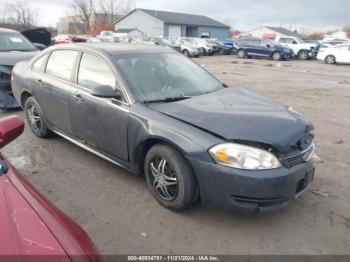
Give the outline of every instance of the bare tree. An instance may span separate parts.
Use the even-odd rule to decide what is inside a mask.
[[[346,26],[343,28],[343,30],[346,34],[346,37],[350,39],[350,25]]]
[[[73,0],[73,2],[71,5],[74,14],[73,18],[74,22],[82,28],[77,28],[77,30],[80,29],[81,33],[85,33],[83,34],[89,33],[92,25],[91,24],[94,16],[96,12],[96,7],[95,0]]]
[[[39,13],[37,9],[33,9],[29,7],[27,3],[21,2],[16,2],[14,3],[10,3],[4,6],[0,11],[0,23],[9,27],[19,30],[29,29],[35,27],[36,27],[38,15]]]
[[[131,10],[135,8],[135,4],[133,0],[99,0],[99,10],[104,14],[105,18],[105,30],[108,29],[110,30],[113,29],[113,24],[116,19],[119,15],[124,15],[131,11]]]
[[[103,30],[113,30],[113,25],[114,21],[118,18],[118,15],[122,15],[127,13],[135,7],[133,0],[72,0],[72,4],[70,4],[70,9],[72,12],[73,16],[62,19],[71,24],[68,32],[72,33],[85,34],[97,34]]]

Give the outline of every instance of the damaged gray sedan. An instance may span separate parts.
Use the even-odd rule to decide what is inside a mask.
[[[6,109],[17,108],[19,107],[19,105],[14,98],[12,94],[11,87],[11,78],[12,70],[15,64],[20,61],[27,60],[32,58],[40,52],[30,41],[17,31],[1,28],[0,29],[0,108]]]
[[[49,48],[29,62],[21,62],[15,66],[12,86],[16,99],[24,109],[32,131],[39,137],[46,137],[53,132],[97,155],[135,173],[144,174],[151,193],[162,206],[174,210],[183,210],[199,199],[202,203],[229,208],[238,207],[261,211],[266,211],[282,207],[303,193],[314,177],[312,158],[314,153],[313,126],[294,110],[249,88],[239,87],[227,87],[200,66],[173,50],[155,46],[101,43],[97,44],[76,44]]]

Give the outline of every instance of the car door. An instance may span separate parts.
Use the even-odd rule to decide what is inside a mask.
[[[74,90],[70,99],[70,110],[72,131],[75,137],[90,146],[120,160],[128,161],[127,138],[127,131],[129,111],[129,107],[122,97],[120,100],[108,98],[102,98],[92,95],[93,88],[97,86],[108,85],[120,91],[115,74],[110,66],[103,57],[93,53],[83,52],[77,69],[76,78],[76,85]]]
[[[264,57],[265,56],[264,54],[264,50],[262,48],[261,44],[261,40],[257,39],[253,39],[249,40],[249,41],[252,48],[251,51],[251,55],[260,57]]]
[[[340,63],[350,63],[350,49],[349,51],[350,46],[346,45],[342,45],[335,48],[335,53],[336,61]]]
[[[348,48],[345,54],[345,59],[344,63],[350,64],[350,45],[348,45]]]
[[[259,55],[256,49],[256,44],[254,40],[250,39],[243,39],[238,41],[241,43],[239,44],[240,48],[243,48],[248,56],[259,56]]]
[[[259,40],[258,42],[260,50],[260,52],[261,56],[268,57],[270,57],[271,56],[273,51],[272,50],[273,46],[266,41],[262,40]]]
[[[69,113],[69,102],[72,89],[72,78],[74,70],[74,66],[77,61],[78,55],[78,51],[72,50],[55,50],[50,55],[47,62],[45,72],[41,73],[35,74],[33,81],[35,96],[49,125],[68,134],[71,134],[71,127]]]
[[[286,42],[285,46],[291,48],[295,54],[298,54],[299,50],[300,52],[300,47],[298,42],[295,39],[291,38],[286,38]]]

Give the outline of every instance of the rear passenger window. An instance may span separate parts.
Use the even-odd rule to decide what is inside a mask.
[[[250,45],[256,47],[256,46],[260,46],[260,41],[258,40],[252,40],[254,39],[250,40]]]
[[[45,63],[48,56],[47,54],[43,56],[34,62],[33,67],[32,66],[33,71],[40,72],[44,72]]]
[[[78,85],[90,89],[92,89],[97,86],[107,85],[115,87],[116,83],[116,80],[112,71],[104,61],[100,58],[94,55],[88,54],[89,53],[84,53],[81,59],[78,77]]]
[[[286,38],[286,43],[289,44],[294,44],[297,42],[295,40],[290,38]]]
[[[46,71],[47,74],[69,81],[71,79],[71,75],[74,68],[74,64],[76,60],[78,53],[77,51],[69,50],[59,50],[57,51],[53,51],[50,56],[47,64]]]
[[[287,43],[287,39],[285,38],[280,38],[279,41],[281,43]]]

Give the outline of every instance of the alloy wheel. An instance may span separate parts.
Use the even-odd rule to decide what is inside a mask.
[[[245,51],[244,50],[240,50],[238,53],[238,57],[240,58],[244,58],[245,56]]]
[[[333,56],[327,56],[325,60],[327,64],[334,64],[335,62],[335,57]]]
[[[178,189],[178,183],[175,170],[171,166],[164,158],[157,158],[150,162],[149,167],[152,175],[151,179],[152,185],[155,191],[159,197],[167,201],[171,201],[175,199],[177,195]]]
[[[277,52],[273,54],[273,58],[276,62],[277,61],[281,60],[281,56],[280,53]]]
[[[299,59],[304,60],[305,60],[309,59],[309,55],[307,51],[301,51],[301,53],[299,55]]]
[[[35,105],[31,104],[30,105],[27,109],[27,111],[29,123],[34,132],[40,132],[41,128],[41,118],[39,114],[37,109],[36,109]]]

